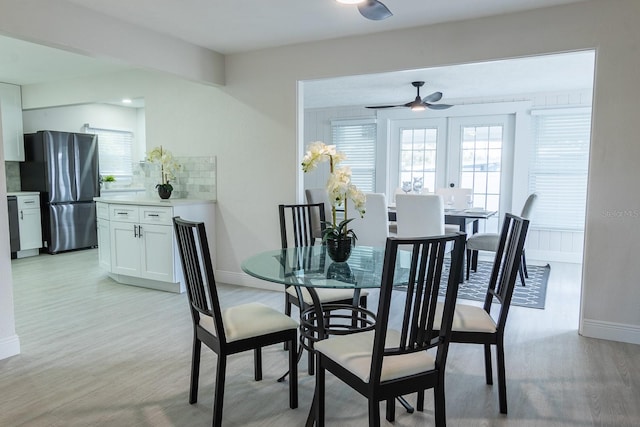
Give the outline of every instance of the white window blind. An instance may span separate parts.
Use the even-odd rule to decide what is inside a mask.
[[[331,125],[332,131],[332,140],[338,150],[344,153],[347,158],[343,164],[350,167],[352,172],[352,182],[363,192],[375,192],[375,174],[376,156],[375,152],[376,136],[376,124],[374,119],[364,119],[362,120],[349,120],[333,121]]]
[[[114,175],[118,181],[126,180],[131,178],[133,174],[132,165],[133,165],[132,158],[133,136],[133,132],[118,130],[94,128],[85,125],[85,132],[98,135],[99,159],[99,167],[101,176],[110,175]]]
[[[546,110],[534,114],[534,153],[529,182],[531,192],[537,192],[539,197],[533,213],[532,227],[539,228],[574,230],[583,230],[585,216],[591,119],[590,111],[582,109],[578,112],[562,111],[555,112]]]

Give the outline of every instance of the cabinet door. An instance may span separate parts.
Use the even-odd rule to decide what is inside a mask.
[[[19,224],[20,246],[20,251],[39,248],[43,247],[42,236],[40,208],[31,209],[21,209],[19,212]]]
[[[107,271],[111,271],[111,256],[110,233],[110,222],[102,218],[98,217],[97,220],[98,251],[99,255],[99,264],[101,268]]]
[[[173,227],[168,225],[142,224],[141,227],[142,246],[141,255],[141,277],[149,279],[170,282],[174,282],[174,268],[173,231]]]
[[[119,274],[131,276],[140,276],[140,244],[141,240],[138,236],[138,224],[125,222],[110,221],[110,226],[111,246],[110,250],[111,258],[111,272],[115,274]]]
[[[20,86],[10,84],[0,83],[0,119],[2,123],[2,132],[5,161],[25,161],[23,133],[23,125]]]

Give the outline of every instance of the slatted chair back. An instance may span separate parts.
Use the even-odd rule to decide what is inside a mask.
[[[522,259],[522,254],[529,224],[529,220],[507,213],[505,216],[501,230],[500,237],[489,284],[484,304],[484,310],[491,314],[494,297],[500,305],[500,309],[496,324],[499,331],[504,331],[516,280]]]
[[[200,324],[200,315],[210,316],[214,322],[215,337],[222,343],[226,342],[225,332],[223,327],[221,310],[215,282],[211,258],[204,223],[185,220],[178,217],[173,217],[174,227],[185,280],[187,294],[191,309],[191,315],[195,326]]]
[[[279,214],[281,237],[281,244],[283,249],[290,247],[295,247],[314,246],[317,235],[314,231],[316,217],[320,220],[321,230],[324,230],[325,214],[324,203],[315,203],[313,204],[279,204]]]
[[[324,214],[326,219],[329,220],[332,214],[331,205],[328,194],[326,188],[313,188],[305,190],[305,195],[307,203],[312,204],[324,203]],[[319,215],[312,217],[313,233],[316,238],[321,238],[322,236],[323,225],[320,221]]]
[[[465,234],[456,233],[443,236],[420,238],[391,238],[387,240],[376,324],[371,371],[372,381],[379,382],[384,357],[424,351],[433,348],[437,348],[436,361],[436,369],[444,369],[446,360],[459,282],[465,242]],[[397,347],[386,347],[387,330],[393,289],[399,280],[396,274],[407,274],[407,286],[403,317]],[[439,292],[443,282],[447,287],[444,303],[441,331],[434,336],[434,322]],[[407,273],[400,273],[401,269],[396,268],[398,257],[407,255],[407,250],[411,250],[410,261]],[[448,269],[444,262],[447,251],[447,244],[453,245]]]

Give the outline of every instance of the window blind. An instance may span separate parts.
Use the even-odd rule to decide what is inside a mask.
[[[534,115],[534,148],[533,160],[529,178],[530,191],[538,193],[538,200],[533,213],[532,227],[539,228],[574,230],[584,230],[590,139],[591,116],[590,111],[573,113],[563,111],[556,114],[548,110],[542,113]]]
[[[103,176],[108,175],[113,175],[117,178],[131,178],[133,174],[132,161],[133,133],[128,131],[94,128],[85,125],[85,132],[98,135],[99,161],[100,174]]]
[[[337,149],[345,154],[347,158],[342,164],[346,166],[350,166],[352,173],[352,181],[362,192],[375,192],[375,187],[376,173],[375,169],[376,159],[375,149],[376,139],[376,126],[375,119],[365,119],[361,120],[349,120],[333,121],[331,125],[332,131],[332,140]]]

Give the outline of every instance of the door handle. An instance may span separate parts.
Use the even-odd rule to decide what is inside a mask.
[[[138,227],[138,237],[141,238],[142,238],[142,227],[140,224]]]
[[[22,221],[23,217],[23,212],[21,209],[20,214],[20,218]]]
[[[135,225],[134,226],[134,237],[138,237],[137,232],[137,227],[139,226]]]

